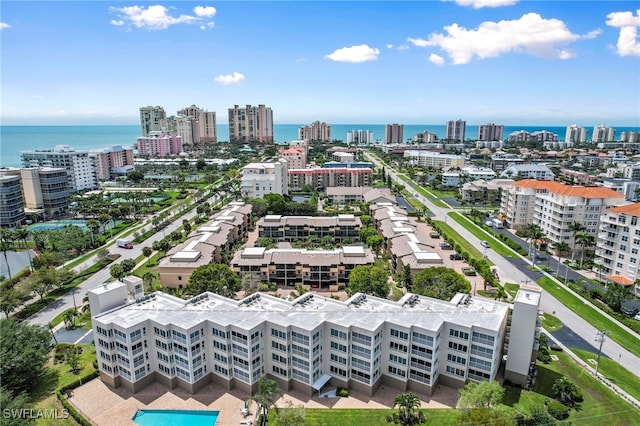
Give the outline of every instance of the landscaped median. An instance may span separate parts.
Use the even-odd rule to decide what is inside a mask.
[[[492,250],[504,257],[520,257],[517,253],[510,248],[505,246],[503,242],[495,238],[480,228],[474,223],[465,218],[464,216],[456,212],[451,212],[447,215],[454,220],[468,231],[481,240],[489,242]]]
[[[608,338],[614,341],[636,356],[640,358],[640,338],[609,319],[598,309],[594,307],[583,299],[571,293],[560,284],[549,277],[544,276],[536,281],[540,286],[552,296],[593,326],[599,330],[606,330],[609,334]]]

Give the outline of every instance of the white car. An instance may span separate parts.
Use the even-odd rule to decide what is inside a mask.
[[[490,246],[488,242],[486,241],[481,241],[481,245],[484,247],[489,248]]]
[[[640,313],[636,314],[633,318],[636,320],[640,321]]]

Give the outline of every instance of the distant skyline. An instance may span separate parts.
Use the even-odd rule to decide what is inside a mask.
[[[159,1],[3,1],[0,20],[1,100],[0,119],[3,125],[139,124],[139,107],[159,104],[171,115],[192,104],[217,113],[218,124],[227,124],[227,109],[234,105],[265,104],[273,109],[274,123],[303,124],[318,120],[334,124],[363,123],[442,123],[460,118],[471,124],[494,123],[508,125],[640,126],[640,9],[637,1],[534,1],[496,0],[315,2],[311,1],[221,1],[217,2]]]

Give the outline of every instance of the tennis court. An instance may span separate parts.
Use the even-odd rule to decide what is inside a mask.
[[[52,221],[41,223],[36,223],[28,226],[27,229],[31,231],[58,230],[66,226],[71,225],[76,226],[84,230],[88,230],[85,220],[69,219],[64,219],[62,220]]]

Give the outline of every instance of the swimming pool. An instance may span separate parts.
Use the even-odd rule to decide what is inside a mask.
[[[216,423],[219,411],[195,410],[148,410],[138,410],[132,418],[133,421],[142,426],[212,426]]]

